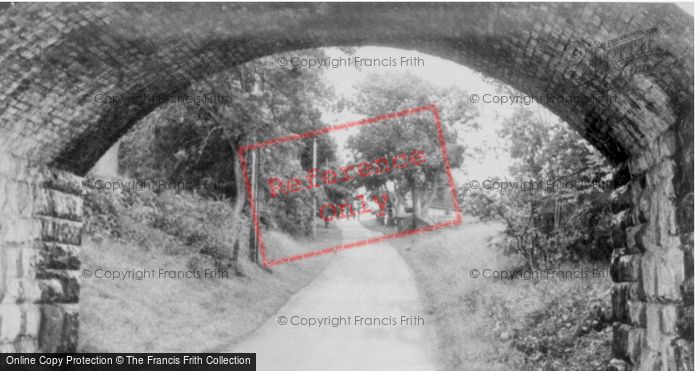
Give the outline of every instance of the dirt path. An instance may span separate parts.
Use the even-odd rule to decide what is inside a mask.
[[[394,248],[386,242],[338,253],[329,264],[326,270],[308,286],[297,293],[281,310],[268,320],[250,337],[235,345],[231,352],[257,352],[257,370],[433,370],[437,368],[434,357],[434,331],[431,326],[434,322],[424,309],[411,270]],[[349,242],[378,235],[356,222],[346,222],[340,226]],[[329,324],[312,327],[291,324],[310,318],[322,319],[330,317],[345,323],[334,328]],[[387,325],[356,325],[356,316],[383,318]],[[401,325],[402,317],[420,316],[424,321],[415,320],[416,325]],[[288,321],[285,325],[279,324],[281,315]],[[391,317],[397,324],[389,323]]]

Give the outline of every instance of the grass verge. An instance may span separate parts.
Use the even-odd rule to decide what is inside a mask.
[[[82,279],[79,351],[87,352],[192,352],[219,351],[226,348],[257,328],[262,322],[284,305],[293,294],[306,285],[324,268],[329,258],[322,257],[279,266],[266,270],[248,260],[245,249],[241,249],[239,262],[234,265],[223,257],[232,241],[231,231],[233,223],[231,208],[227,202],[209,200],[190,193],[135,191],[120,193],[90,192],[86,202],[86,232],[81,253],[82,269],[91,272],[91,277]],[[276,251],[292,254],[313,250],[316,244],[327,245],[339,242],[342,234],[336,229],[321,229],[318,241],[298,240],[277,231],[268,231],[265,235],[266,244]],[[108,272],[117,272],[126,278],[107,279]]]
[[[589,272],[589,279],[556,278],[556,274],[546,279],[538,278],[524,271],[518,276],[521,263],[517,258],[502,255],[490,242],[503,229],[498,223],[467,223],[457,228],[391,241],[415,272],[422,296],[436,319],[440,354],[443,370],[603,370],[611,357],[610,280],[606,266],[588,264],[559,266],[553,269],[563,272]],[[515,279],[494,279],[494,271],[516,272]],[[382,229],[371,220],[364,224],[374,230]]]

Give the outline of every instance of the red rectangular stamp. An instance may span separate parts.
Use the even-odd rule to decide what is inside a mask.
[[[267,267],[426,232],[461,224],[462,218],[450,164],[443,126],[436,105],[426,105],[352,122],[325,127],[300,134],[289,135],[243,146],[239,150],[240,163],[246,186],[262,264]],[[302,166],[295,172],[291,169],[280,169],[276,172],[255,175],[264,192],[264,200],[274,203],[293,202],[292,211],[298,204],[301,196],[314,199],[312,223],[323,222],[327,225],[336,221],[373,217],[391,227],[392,233],[364,239],[353,240],[344,235],[342,243],[301,254],[286,256],[272,256],[265,246],[256,199],[250,175],[247,152],[272,149],[289,153],[304,147],[303,142],[330,135],[339,135],[352,145],[354,160],[343,163],[335,160],[311,166],[307,160],[306,169]],[[314,163],[316,163],[316,148],[314,143]]]

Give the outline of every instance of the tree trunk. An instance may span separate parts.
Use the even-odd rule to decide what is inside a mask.
[[[234,162],[234,172],[236,187],[236,197],[233,209],[233,217],[234,221],[233,223],[234,241],[232,249],[232,254],[231,258],[234,262],[238,261],[240,246],[241,234],[243,230],[243,210],[245,203],[245,186],[238,152],[236,147],[231,144],[231,148],[233,152]]]
[[[433,187],[426,186],[421,190],[418,198],[419,208],[419,215],[422,217],[426,217],[429,211],[430,207],[437,198],[437,193],[438,187],[434,183]]]
[[[418,198],[415,181],[416,180],[412,179],[411,178],[410,183],[412,199],[413,214],[412,215],[412,227],[414,230],[417,228],[418,222]]]
[[[251,180],[252,201],[255,205],[257,214],[259,210],[257,201],[259,168],[258,153],[257,149],[250,152],[252,157],[251,162]],[[251,214],[251,218],[249,240],[249,258],[251,262],[258,263],[258,242],[259,236],[257,236],[258,230],[255,226],[257,221],[251,220],[254,218],[253,213],[253,205],[250,205]]]

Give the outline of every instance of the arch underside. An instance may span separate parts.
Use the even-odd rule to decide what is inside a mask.
[[[129,98],[141,96],[171,96],[210,75],[263,56],[287,51],[327,46],[351,46],[374,45],[416,50],[460,63],[510,85],[525,94],[541,96],[552,95],[574,97],[566,102],[542,104],[571,125],[613,162],[620,162],[647,147],[654,138],[671,127],[692,104],[693,54],[692,18],[673,5],[649,4],[314,4],[19,4],[0,12],[0,75],[4,76],[0,84],[0,146],[14,155],[83,175],[115,141],[140,119],[157,107],[159,102],[135,102]],[[653,40],[654,50],[640,58],[646,69],[632,76],[616,68],[604,68],[594,60],[593,45],[636,31],[645,31],[656,27]],[[84,103],[80,97],[98,94],[119,96],[130,103],[102,104]]]

